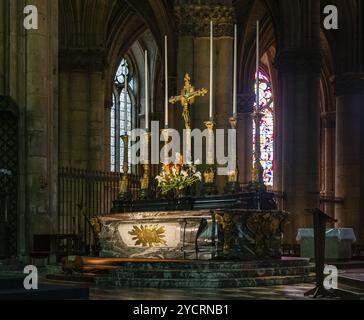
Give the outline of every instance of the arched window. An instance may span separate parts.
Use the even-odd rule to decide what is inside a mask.
[[[126,133],[130,136],[132,128],[133,107],[135,99],[134,91],[135,85],[135,81],[132,70],[129,65],[126,59],[122,59],[115,76],[114,81],[112,99],[110,135],[111,136],[110,147],[111,171],[116,172],[122,172],[124,157],[124,146],[120,137]],[[128,162],[130,171],[131,155],[130,150],[131,146],[130,139],[129,140],[129,157]]]
[[[265,185],[269,187],[273,187],[274,163],[274,106],[271,82],[268,75],[265,70],[261,68],[259,72],[260,88],[260,112],[264,115],[261,122],[260,134],[261,148],[261,160],[262,166],[264,170],[263,177]],[[255,124],[253,121],[253,151],[255,151]]]

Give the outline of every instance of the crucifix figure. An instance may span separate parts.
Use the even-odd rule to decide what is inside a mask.
[[[208,93],[207,89],[194,90],[196,89],[191,85],[191,77],[187,73],[184,78],[184,88],[183,88],[180,96],[172,97],[171,97],[169,101],[171,104],[175,104],[180,101],[183,108],[183,113],[182,113],[185,123],[186,130],[187,129],[191,129],[190,113],[190,109],[189,109],[194,102],[194,101],[196,97],[204,96]]]

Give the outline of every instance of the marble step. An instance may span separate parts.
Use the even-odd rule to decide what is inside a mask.
[[[310,267],[311,265],[308,259],[286,259],[288,260],[264,261],[236,262],[232,261],[182,261],[178,262],[170,261],[157,261],[149,262],[141,261],[143,262],[134,261],[120,262],[113,265],[123,269],[138,270],[164,270],[168,269],[177,270],[184,270],[213,271],[217,270],[224,271],[239,271],[253,269],[276,268],[306,267]],[[89,265],[86,267],[91,267],[94,265]]]
[[[98,286],[105,287],[142,288],[221,288],[232,288],[251,287],[272,286],[293,284],[302,283],[312,283],[315,279],[315,275],[311,273],[305,275],[285,276],[267,277],[245,278],[221,279],[142,279],[125,279],[115,280],[111,278],[101,277],[103,278],[96,278],[95,281]]]
[[[229,269],[212,271],[188,270],[175,270],[171,269],[157,270],[144,270],[120,269],[112,271],[110,275],[118,279],[224,279],[247,278],[281,276],[305,275],[314,271],[314,267],[293,267],[289,268],[277,268],[255,269],[233,270]]]
[[[348,274],[350,275],[340,275],[339,278],[339,283],[349,286],[353,288],[361,290],[364,292],[364,274],[362,274],[362,277],[356,276],[357,275],[352,275]]]

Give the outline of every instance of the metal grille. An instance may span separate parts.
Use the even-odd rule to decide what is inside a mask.
[[[58,224],[59,228],[58,232],[61,234],[70,234],[79,235],[82,239],[84,253],[88,253],[90,246],[93,242],[93,233],[87,221],[92,218],[110,213],[114,201],[118,196],[120,176],[118,173],[91,171],[69,168],[61,168],[59,171],[59,205]],[[133,198],[137,197],[140,186],[139,178],[135,176],[130,176],[130,188],[132,192]]]
[[[9,243],[8,252],[13,257],[17,252],[17,187],[18,153],[18,122],[16,116],[9,112],[5,111],[0,111],[0,197],[3,204],[2,209],[1,220],[7,227],[9,231],[8,245]]]

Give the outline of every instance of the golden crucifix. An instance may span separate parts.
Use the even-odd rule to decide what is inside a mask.
[[[172,97],[171,97],[169,101],[171,104],[175,104],[180,101],[183,108],[183,112],[182,115],[184,119],[186,129],[191,129],[190,112],[190,108],[192,104],[193,104],[196,97],[198,97],[205,96],[208,92],[208,90],[203,88],[204,89],[196,90],[191,84],[191,78],[189,74],[186,74],[184,78],[184,88],[183,88],[180,96]]]

